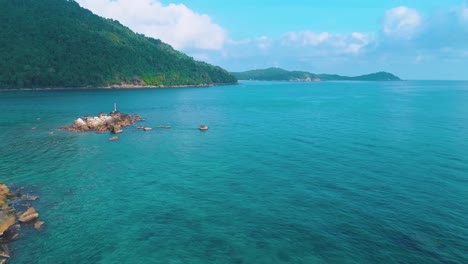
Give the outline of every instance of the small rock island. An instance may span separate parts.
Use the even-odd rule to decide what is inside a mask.
[[[133,124],[138,121],[145,121],[139,114],[132,115],[123,113],[116,111],[112,111],[109,115],[103,112],[102,112],[97,116],[88,116],[80,117],[74,121],[74,123],[70,126],[66,126],[60,129],[75,132],[81,132],[94,131],[97,133],[101,133],[110,132],[116,134],[123,133],[122,127],[127,127]]]

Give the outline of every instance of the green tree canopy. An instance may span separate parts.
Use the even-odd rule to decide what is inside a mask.
[[[237,83],[236,78],[223,69],[194,59],[176,50],[159,40],[135,33],[115,20],[102,18],[79,6],[74,0],[0,0],[0,88],[55,87],[107,86],[116,84],[153,85],[186,85],[228,83]]]

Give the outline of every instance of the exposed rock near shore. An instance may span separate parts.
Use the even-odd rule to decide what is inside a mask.
[[[0,236],[2,236],[5,231],[15,224],[16,220],[16,218],[13,212],[12,213],[13,209],[8,206],[8,200],[13,198],[13,196],[8,187],[2,183],[0,183]]]
[[[43,221],[37,222],[39,215],[33,207],[30,207],[29,202],[27,205],[21,203],[24,201],[35,201],[40,198],[37,196],[24,195],[20,193],[12,193],[6,185],[0,182],[0,263],[7,263],[7,259],[10,258],[10,253],[8,247],[8,243],[15,240],[19,237],[18,233],[21,229],[20,222],[22,225],[31,223],[38,231],[44,223]],[[16,213],[16,209],[12,207],[16,204],[22,204],[21,206],[26,206],[29,207],[24,213]],[[17,192],[25,189],[23,187],[16,190]],[[24,210],[24,207],[21,209],[17,210]]]
[[[127,127],[131,125],[137,121],[144,121],[139,114],[135,114],[132,116],[128,114],[123,113],[116,111],[112,111],[109,115],[103,112],[102,112],[97,116],[92,117],[90,116],[81,117],[75,120],[72,126],[66,126],[61,129],[75,132],[79,132],[94,131],[97,133],[102,133],[109,132],[113,133],[118,134],[123,132],[122,127]]]
[[[30,207],[27,211],[20,215],[18,219],[19,222],[26,223],[30,222],[39,218],[39,214],[36,211],[34,207]]]

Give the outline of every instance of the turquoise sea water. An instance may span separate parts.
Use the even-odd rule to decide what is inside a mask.
[[[33,203],[46,223],[40,233],[29,227],[23,228],[22,238],[11,245],[12,263],[336,263],[468,263],[468,82],[405,82],[344,82],[298,83],[244,82],[237,86],[205,88],[140,90],[9,92],[0,92],[0,181],[27,186],[28,190],[41,196],[41,200]],[[126,129],[117,142],[108,142],[109,134],[55,132],[52,136],[47,132],[72,123],[79,115],[95,115],[102,111],[110,112],[115,101],[122,112],[138,113],[147,119],[144,126],[171,125],[173,129],[142,132],[133,127]],[[209,125],[210,131],[201,132],[197,128],[201,124]]]

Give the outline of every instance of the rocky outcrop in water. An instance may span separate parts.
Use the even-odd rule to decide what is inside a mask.
[[[16,218],[13,212],[13,209],[8,206],[8,200],[13,198],[13,196],[8,187],[2,183],[0,183],[0,236],[2,236],[5,231],[15,224]]]
[[[61,129],[76,132],[80,132],[93,131],[97,133],[102,133],[109,132],[113,133],[118,134],[123,132],[122,127],[127,127],[133,124],[137,121],[144,121],[139,114],[135,114],[132,116],[128,114],[123,113],[116,111],[112,111],[109,115],[103,112],[98,115],[93,117],[89,116],[81,117],[75,120],[73,124],[70,127],[66,126]]]
[[[18,221],[22,223],[28,223],[35,220],[39,218],[39,214],[36,211],[34,207],[29,207],[28,210],[19,216]]]
[[[31,208],[29,203],[24,203],[27,201],[35,201],[40,198],[37,196],[24,195],[18,192],[23,191],[24,187],[17,189],[13,194],[6,185],[0,182],[0,264],[7,263],[7,261],[10,257],[10,252],[8,246],[9,242],[13,241],[19,238],[19,233],[22,225],[32,225],[39,231],[45,222],[40,221],[36,221],[40,216],[32,206]],[[27,209],[24,213],[20,211]],[[17,209],[14,209],[18,207],[24,207]],[[18,209],[19,213],[15,213]]]

